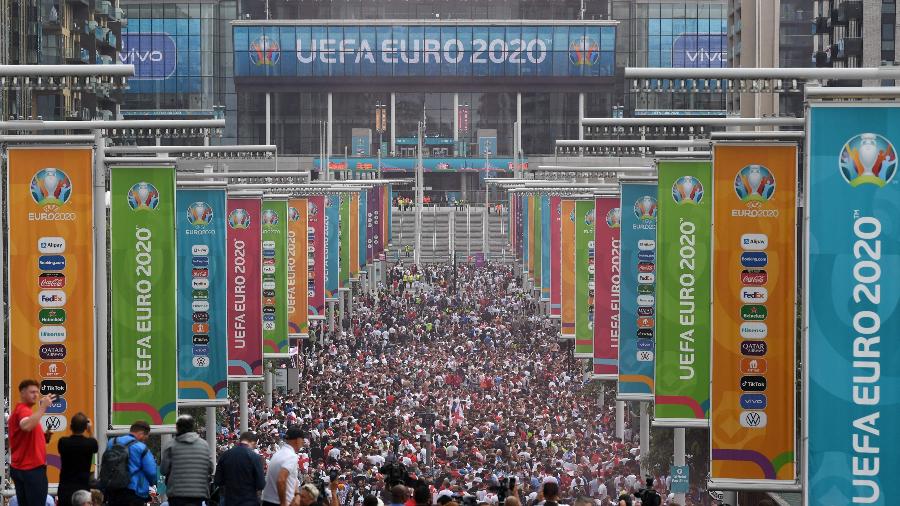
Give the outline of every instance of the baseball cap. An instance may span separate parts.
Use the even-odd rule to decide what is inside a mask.
[[[283,439],[287,441],[288,440],[293,440],[298,439],[303,437],[303,433],[301,429],[297,425],[293,425],[288,428]]]

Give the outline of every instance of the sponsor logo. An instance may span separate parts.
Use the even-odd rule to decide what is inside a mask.
[[[652,295],[638,295],[637,302],[639,306],[653,306],[656,298]]]
[[[300,220],[300,213],[297,209],[293,207],[289,207],[288,212],[288,218],[290,222],[296,222]]]
[[[65,412],[67,408],[67,402],[65,398],[60,397],[55,400],[51,402],[46,411],[47,414],[60,414]]]
[[[638,339],[636,345],[638,351],[653,351],[654,347],[654,341],[651,339]]]
[[[192,267],[204,268],[209,266],[209,257],[205,256],[196,256],[192,258]]]
[[[209,349],[208,346],[202,345],[194,345],[192,349],[192,354],[195,356],[208,356]]]
[[[277,284],[273,281],[263,281],[262,286],[264,290],[274,290]]]
[[[766,288],[762,287],[742,287],[740,291],[740,298],[743,303],[765,303],[768,298],[768,293]]]
[[[767,317],[767,309],[765,306],[756,304],[751,304],[741,306],[741,318],[748,321],[764,321]]]
[[[46,433],[47,432],[57,432],[64,431],[67,426],[67,420],[65,416],[56,414],[43,415],[40,422]]]
[[[265,322],[274,322],[276,319],[276,315],[274,314],[263,314],[261,319]]]
[[[208,345],[210,340],[208,335],[204,334],[196,334],[192,336],[192,345]]]
[[[654,308],[651,306],[640,306],[637,308],[637,312],[638,316],[653,316],[654,314]]]
[[[853,187],[865,184],[871,184],[881,188],[892,180],[896,172],[897,166],[897,155],[892,143],[882,136],[874,133],[861,133],[845,142],[839,156],[839,166],[842,177]]]
[[[654,294],[655,292],[655,286],[652,284],[642,284],[638,285],[638,293],[641,294]]]
[[[263,300],[263,305],[270,306],[277,304],[274,297],[264,297]]]
[[[275,324],[274,322],[264,321],[263,324],[263,330],[268,331],[274,331],[275,329]]]
[[[640,262],[653,262],[655,259],[655,251],[638,251],[638,258]]]
[[[55,288],[57,289],[65,287],[66,279],[62,273],[53,272],[49,273],[43,273],[39,275],[39,288]]]
[[[655,274],[651,273],[639,273],[637,279],[639,284],[650,284],[654,283],[655,279]]]
[[[209,358],[206,356],[192,356],[192,366],[199,368],[204,368],[209,367]]]
[[[67,336],[66,328],[62,326],[42,326],[38,331],[38,336],[41,343],[61,343],[65,341]]]
[[[609,228],[620,228],[621,222],[621,215],[620,208],[612,208],[607,214],[606,218],[606,222]]]
[[[41,271],[60,271],[65,269],[66,263],[65,257],[60,255],[43,255],[38,258],[38,266]]]
[[[211,223],[214,213],[212,208],[205,202],[194,202],[188,207],[186,215],[189,224],[193,226],[207,226]],[[203,255],[208,253],[199,253]],[[194,246],[195,249],[198,246]]]
[[[767,383],[765,376],[752,375],[754,376],[742,376],[740,384],[741,390],[747,392],[758,392],[765,391]]]
[[[193,268],[192,271],[192,277],[195,278],[208,278],[208,276],[209,272],[207,268]]]
[[[765,409],[767,405],[767,399],[765,394],[749,393],[740,395],[740,402],[741,408],[746,410]]]
[[[594,38],[587,36],[579,37],[571,41],[569,45],[569,59],[571,63],[577,66],[592,66],[596,64],[600,61],[600,47],[598,42]]]
[[[192,332],[196,334],[205,334],[209,332],[209,323],[192,323]]]
[[[263,296],[266,297],[275,297],[275,290],[273,289],[264,289],[263,292]]]
[[[740,241],[742,249],[746,251],[764,251],[768,246],[768,237],[764,234],[742,234]]]
[[[203,323],[208,322],[209,318],[208,312],[202,311],[197,312],[193,312],[192,318],[195,323]]]
[[[643,240],[639,240],[637,244],[640,251],[651,251],[655,249],[655,240],[649,239],[645,239]]]
[[[262,241],[262,247],[265,249],[270,249],[274,250],[276,247],[275,241],[269,240],[264,240],[266,241]]]
[[[66,244],[64,238],[60,237],[41,237],[38,241],[38,251],[43,254],[61,254],[65,252]]]
[[[642,317],[637,319],[637,325],[639,329],[652,329],[654,326],[654,318]]]
[[[766,202],[771,199],[775,191],[776,185],[775,179],[770,170],[762,165],[749,165],[744,167],[735,175],[734,188],[739,199],[743,202]]]
[[[262,262],[262,265],[265,266],[274,266],[275,264],[275,259],[273,258],[264,258]]]
[[[767,352],[767,343],[764,341],[743,341],[740,346],[742,355],[751,356],[764,356]]]
[[[767,336],[767,325],[763,322],[743,322],[740,326],[740,336],[746,339],[765,339]]]
[[[248,229],[251,225],[251,219],[249,213],[244,209],[240,208],[236,208],[229,213],[228,220],[228,224],[231,229]]]
[[[263,313],[266,314],[275,314],[276,312],[276,308],[273,306],[267,306],[263,307]]]
[[[160,195],[158,190],[153,184],[146,182],[140,182],[133,185],[130,189],[127,196],[128,203],[131,209],[137,211],[148,211],[155,210],[159,203]]]
[[[43,290],[38,293],[38,301],[41,307],[50,308],[56,308],[64,306],[66,302],[66,294],[61,290]]]
[[[67,386],[64,380],[60,379],[45,379],[40,382],[40,391],[42,395],[54,394],[59,395],[65,395],[67,388]]]
[[[744,374],[758,375],[767,373],[767,363],[766,359],[758,358],[742,358],[740,365],[741,372]]]
[[[262,268],[262,273],[265,274],[274,274],[276,271],[276,267],[273,265],[264,265]]]
[[[589,226],[593,225],[594,224],[595,216],[595,212],[596,211],[592,210],[585,213],[584,218],[584,223]],[[589,248],[593,248],[593,240],[589,241]]]
[[[636,200],[633,210],[636,218],[641,221],[655,221],[657,217],[657,201],[654,197],[645,195]]]
[[[642,262],[638,264],[638,271],[644,273],[649,272],[653,272],[655,269],[655,264],[651,262]]]
[[[277,255],[275,249],[263,249],[261,254],[265,257],[269,258],[273,258]]]
[[[210,306],[209,302],[204,300],[196,300],[191,303],[192,312],[194,310],[195,315],[199,312],[205,312],[209,310]]]
[[[197,290],[207,290],[210,285],[208,278],[193,278],[191,283],[192,289]]]
[[[279,218],[278,214],[275,210],[269,209],[265,209],[262,214],[262,224],[265,226],[273,226],[279,224]]]
[[[192,290],[192,299],[197,300],[208,300],[209,296],[209,294],[208,290],[197,289],[193,289],[195,290]]]
[[[698,204],[702,201],[704,189],[702,184],[696,177],[690,176],[682,176],[674,182],[672,189],[672,196],[674,201],[678,204]]]
[[[743,270],[741,273],[741,283],[745,285],[756,286],[761,286],[766,284],[768,279],[767,272],[763,270]]]
[[[761,411],[743,411],[740,416],[740,422],[743,427],[748,428],[762,428],[766,426],[767,422],[767,417],[765,412]]]
[[[277,65],[280,60],[280,47],[278,41],[265,35],[262,35],[249,43],[249,49],[248,53],[251,63],[255,66],[272,66]]]
[[[742,266],[749,268],[761,268],[767,266],[767,254],[763,252],[743,252],[740,258]]]
[[[637,361],[642,362],[648,362],[653,361],[654,357],[654,351],[637,351],[636,356]]]
[[[205,245],[192,245],[191,251],[193,256],[205,256],[209,254],[209,246]]]
[[[68,202],[72,191],[72,185],[71,181],[65,172],[56,168],[44,168],[35,173],[30,184],[31,195],[36,204],[43,207],[45,211],[54,211]]]
[[[60,360],[66,358],[67,351],[64,344],[46,344],[39,347],[39,357],[44,360]]]
[[[40,324],[63,324],[66,320],[66,311],[63,309],[40,309],[38,317]]]
[[[67,369],[65,362],[59,361],[49,361],[45,362],[40,362],[39,368],[40,376],[44,378],[60,378],[65,376]]]

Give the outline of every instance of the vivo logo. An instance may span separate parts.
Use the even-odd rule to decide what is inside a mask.
[[[768,237],[764,234],[742,234],[740,241],[742,249],[746,251],[764,251],[768,246]]]
[[[636,344],[637,350],[640,351],[651,351],[652,353],[654,347],[654,343],[652,339],[639,339]]]
[[[194,345],[192,350],[192,354],[195,356],[208,356],[209,349],[208,346],[204,345]]]
[[[67,402],[65,398],[56,398],[48,407],[46,411],[47,414],[59,414],[65,412],[67,407]]]
[[[38,241],[38,251],[43,254],[60,254],[65,252],[66,245],[65,240],[61,237],[41,237]]]
[[[766,288],[762,287],[742,287],[740,293],[740,298],[742,302],[749,304],[758,304],[765,303],[768,298],[768,293]]]
[[[740,336],[746,339],[765,339],[767,336],[767,325],[763,322],[743,322],[740,326]]]
[[[641,251],[651,251],[655,249],[655,240],[646,239],[644,240],[638,240],[638,249]]]
[[[122,34],[122,50],[119,54],[119,61],[124,64],[131,64],[135,66],[135,75],[130,79],[143,80],[161,80],[169,78],[176,72],[177,52],[175,41],[168,33],[162,33],[145,32]]]
[[[765,409],[767,405],[767,399],[765,394],[748,393],[740,395],[740,402],[741,408],[746,410]]]

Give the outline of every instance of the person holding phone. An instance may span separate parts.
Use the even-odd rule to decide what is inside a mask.
[[[60,438],[58,445],[61,463],[60,478],[58,490],[58,506],[72,506],[72,500],[74,492],[90,490],[91,470],[93,457],[98,451],[98,441],[91,436],[91,422],[83,412],[77,412],[70,421],[71,436]]]
[[[38,382],[33,379],[23,379],[19,385],[20,401],[13,409],[9,418],[8,425],[11,459],[10,473],[15,485],[18,506],[45,506],[48,489],[48,481],[46,471],[46,447],[52,433],[45,434],[40,420],[55,399],[55,395],[41,395]]]

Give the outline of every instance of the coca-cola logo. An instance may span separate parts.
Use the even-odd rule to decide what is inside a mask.
[[[766,271],[762,270],[743,270],[741,273],[741,283],[745,285],[755,286],[759,286],[763,285],[767,283],[768,276]]]

